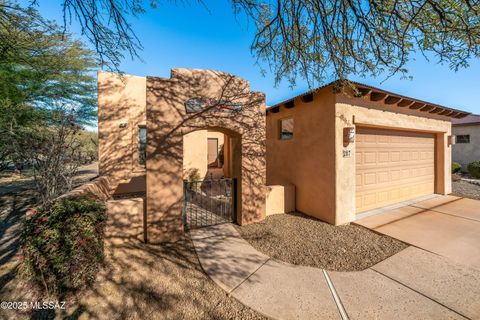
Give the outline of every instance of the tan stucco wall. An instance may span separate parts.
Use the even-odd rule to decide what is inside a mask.
[[[335,159],[333,155],[335,146],[334,95],[329,87],[315,93],[314,102],[304,103],[301,99],[295,99],[295,107],[290,109],[281,106],[278,113],[269,112],[267,119],[267,185],[279,185],[292,184],[296,187],[295,196],[296,210],[331,223],[335,223]],[[279,140],[278,120],[291,116],[294,118],[293,140]]]
[[[138,164],[138,153],[137,149],[138,133],[138,127],[146,124],[146,78],[142,77],[126,75],[122,77],[117,74],[108,72],[98,72],[98,123],[99,145],[99,175],[107,176],[113,189],[120,183],[128,183],[133,177],[145,175],[145,169]],[[126,123],[126,127],[120,128],[120,123]]]
[[[197,170],[202,180],[207,174],[208,165],[207,156],[207,130],[197,130],[184,135],[183,138],[183,171],[184,179],[187,179],[192,170]]]
[[[144,242],[145,237],[144,230],[144,198],[131,198],[129,199],[121,199],[108,201],[106,206],[107,208],[108,221],[106,231],[106,237],[114,241],[135,243]]]
[[[411,110],[404,110],[395,106],[385,106],[380,103],[351,98],[338,94],[335,108],[336,118],[335,154],[336,172],[336,224],[342,224],[355,220],[355,163],[356,159],[355,150],[355,142],[347,145],[343,143],[344,128],[361,126],[382,128],[386,129],[407,130],[436,133],[436,177],[435,192],[441,194],[451,194],[451,180],[450,176],[451,156],[451,147],[447,145],[447,136],[451,134],[451,124],[448,118],[444,117],[435,119],[420,116],[419,111]],[[350,150],[351,157],[343,157],[343,150]],[[395,109],[401,109],[401,113]]]
[[[294,184],[296,189],[296,209],[306,214],[336,225],[347,223],[355,220],[355,143],[343,144],[344,127],[369,126],[389,129],[422,131],[434,133],[436,138],[436,171],[435,192],[441,194],[451,193],[450,167],[451,163],[451,147],[447,145],[447,138],[451,133],[451,124],[449,118],[406,108],[402,108],[360,98],[353,98],[341,93],[334,93],[330,85],[315,93],[313,102],[305,103],[299,98],[295,99],[295,107],[288,109],[282,105],[278,113],[269,112],[267,118],[267,184]],[[292,140],[279,140],[278,120],[290,117],[294,117],[294,135]],[[343,150],[350,151],[350,157],[343,157]]]
[[[267,186],[266,205],[266,216],[276,214],[280,214],[287,213],[295,211],[295,186],[291,185],[274,185],[270,186]]]
[[[183,172],[184,178],[187,178],[192,170],[197,169],[201,179],[207,178],[208,164],[208,138],[214,138],[218,139],[218,148],[219,152],[224,142],[224,133],[213,131],[203,130],[199,130],[188,133],[183,136]]]
[[[101,200],[105,201],[110,199],[112,195],[112,192],[109,180],[106,176],[101,176],[91,181],[81,185],[70,191],[60,196],[59,198],[78,196],[87,194],[91,194]]]
[[[196,130],[208,129],[223,132],[231,137],[233,154],[233,176],[238,179],[237,200],[237,223],[244,224],[260,221],[265,218],[265,98],[263,94],[251,92],[248,82],[225,73],[207,70],[173,69],[170,79],[147,77],[147,124],[148,132],[147,163],[147,219],[148,241],[154,243],[175,239],[183,233],[183,221],[182,217],[183,193],[182,173],[183,169],[183,135]],[[243,105],[242,112],[206,112],[199,114],[186,114],[184,103],[189,99],[196,97],[206,97],[217,100],[222,97],[226,100],[235,100]]]
[[[462,171],[467,171],[468,164],[472,163],[471,162],[480,160],[480,125],[470,125],[452,126],[452,133],[455,135],[470,135],[470,143],[466,144],[467,143],[457,144],[453,145],[453,161],[460,163],[462,166]]]

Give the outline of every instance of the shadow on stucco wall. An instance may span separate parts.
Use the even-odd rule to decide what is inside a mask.
[[[265,217],[265,188],[266,178],[265,97],[263,93],[252,92],[247,81],[226,73],[207,70],[173,69],[169,79],[150,77],[120,76],[110,73],[99,73],[99,110],[100,174],[109,176],[115,189],[121,183],[133,182],[140,176],[146,175],[146,223],[148,242],[155,243],[173,240],[183,233],[182,207],[183,201],[183,135],[196,130],[212,130],[221,132],[232,138],[232,150],[234,155],[232,169],[232,176],[237,179],[237,223],[244,224],[260,221]],[[138,165],[138,129],[141,125],[147,127],[147,144],[146,169]],[[202,109],[192,113],[187,113],[185,103],[195,97],[205,102]]]
[[[263,94],[250,91],[248,82],[230,74],[206,70],[174,69],[170,79],[155,78],[151,77],[147,78],[147,120],[148,136],[147,159],[147,222],[150,242],[154,242],[167,240],[177,236],[183,231],[182,218],[182,201],[183,135],[193,131],[207,129],[221,132],[232,138],[233,159],[233,177],[238,180],[237,196],[239,204],[237,208],[237,223],[244,224],[262,220],[265,213],[265,98]],[[202,111],[187,114],[185,103],[192,98],[208,99]],[[231,110],[233,105],[240,106],[241,110]]]

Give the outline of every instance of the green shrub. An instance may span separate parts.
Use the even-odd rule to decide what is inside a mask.
[[[472,177],[476,178],[480,178],[480,160],[476,160],[478,161],[474,161],[468,165],[468,172]]]
[[[459,163],[455,162],[452,162],[452,173],[456,173],[460,171],[462,167]]]
[[[478,160],[473,162],[468,165],[468,171],[471,176],[475,178],[480,178],[480,160]]]
[[[106,214],[104,203],[90,195],[84,195],[75,197],[58,199],[47,209],[40,210],[25,221],[23,233],[22,258],[21,270],[24,276],[37,288],[41,290],[46,296],[59,295],[74,293],[93,283],[97,273],[104,259],[104,247],[103,243]]]

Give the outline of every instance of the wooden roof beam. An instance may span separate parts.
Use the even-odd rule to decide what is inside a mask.
[[[414,109],[416,110],[424,107],[425,106],[427,105],[424,103],[416,102],[414,103],[410,106],[409,107],[410,109]]]
[[[270,107],[269,112],[275,113],[278,113],[280,111],[280,107],[278,106],[275,107],[271,108]]]
[[[402,107],[407,107],[413,104],[414,102],[414,101],[407,99],[404,99],[400,100],[397,104],[397,106]]]
[[[384,101],[384,103],[389,105],[398,103],[401,99],[400,97],[394,96],[387,96]]]
[[[314,95],[313,93],[309,93],[307,94],[302,96],[301,98],[302,102],[308,103],[313,101],[314,99]]]
[[[370,100],[373,101],[380,101],[385,99],[388,95],[385,93],[372,91],[370,94]]]
[[[357,92],[355,94],[356,97],[362,97],[366,96],[371,93],[372,90],[369,88],[361,87],[357,87]]]
[[[439,107],[435,107],[434,109],[429,111],[429,113],[433,114],[437,114],[442,112],[446,109]]]
[[[454,116],[456,118],[463,118],[469,115],[467,114],[469,113],[461,113],[463,112],[459,113],[458,115]]]
[[[431,105],[428,105],[427,103],[427,105],[421,108],[420,111],[428,112],[432,110],[436,109],[436,107]]]
[[[454,111],[446,109],[445,110],[439,113],[439,115],[441,115],[450,116]]]

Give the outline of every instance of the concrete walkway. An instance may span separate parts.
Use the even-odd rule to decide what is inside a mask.
[[[431,252],[441,255],[459,263],[480,269],[480,200],[449,196],[437,196],[433,198],[405,205],[400,207],[384,208],[379,214],[368,216],[355,222],[355,223]]]
[[[245,305],[271,318],[278,319],[480,319],[480,271],[451,262],[445,258],[414,247],[410,247],[370,268],[359,272],[333,272],[315,268],[293,265],[274,260],[256,250],[240,236],[231,224],[225,224],[191,231],[191,236],[202,267],[214,282]]]

